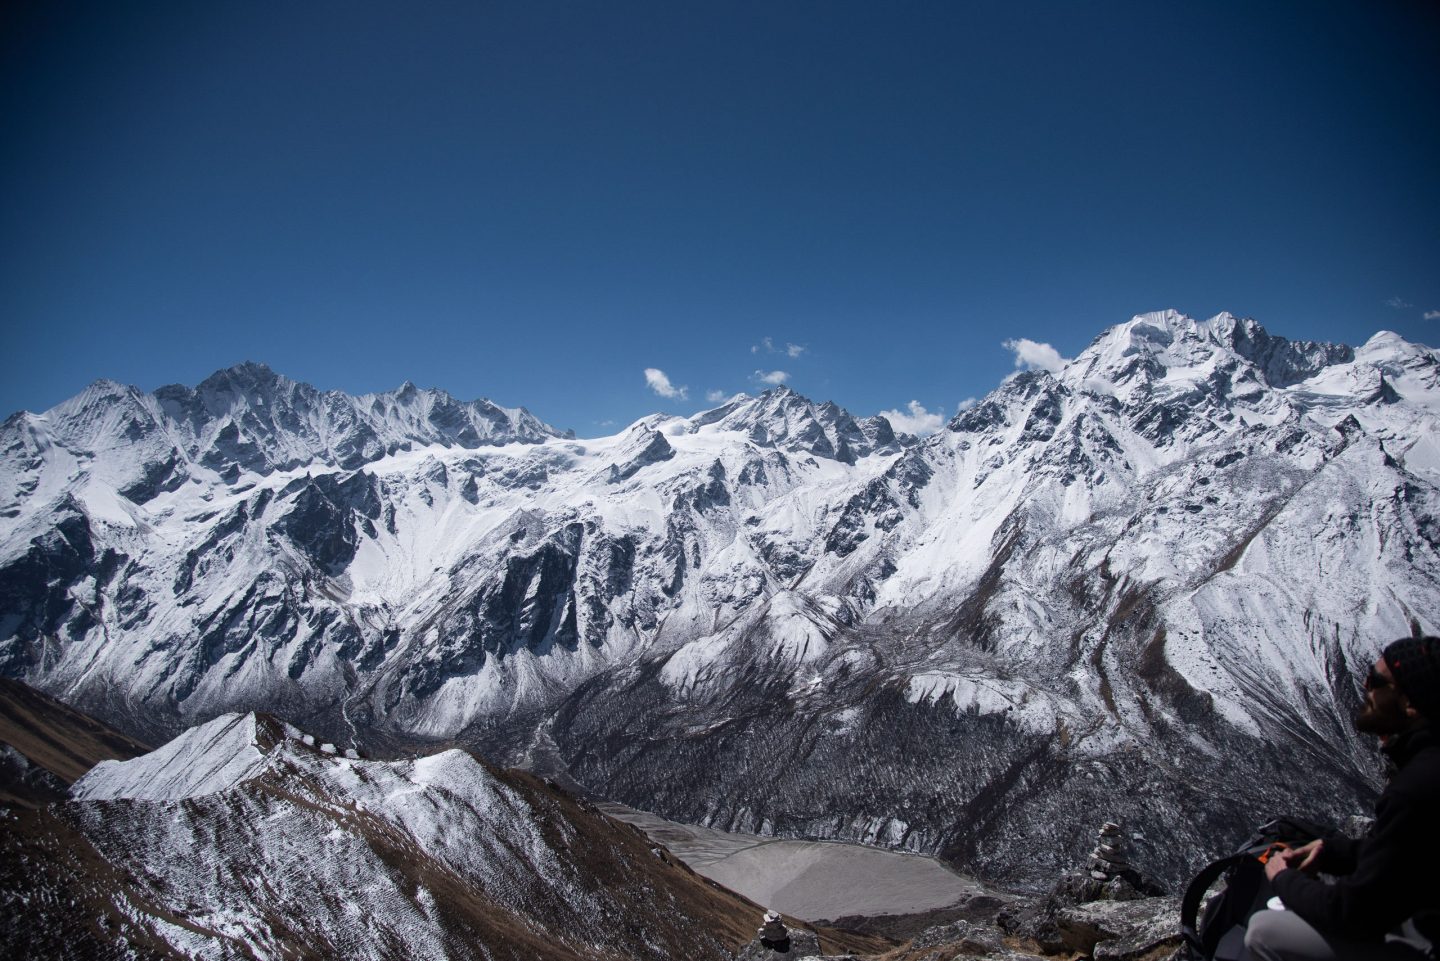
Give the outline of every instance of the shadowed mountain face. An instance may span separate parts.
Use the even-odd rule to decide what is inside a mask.
[[[1203,322],[1164,312],[1113,327],[1060,370],[1021,373],[922,441],[781,388],[685,419],[649,416],[614,437],[580,440],[498,426],[479,447],[438,429],[418,391],[362,400],[322,394],[249,368],[218,374],[189,406],[112,387],[122,400],[77,399],[43,415],[16,415],[0,432],[0,668],[152,741],[228,710],[267,709],[344,744],[403,744],[451,738],[641,808],[726,829],[857,840],[940,854],[990,877],[1037,883],[1083,858],[1096,823],[1119,818],[1137,838],[1134,861],[1171,882],[1274,810],[1334,818],[1364,809],[1379,782],[1374,747],[1349,728],[1360,676],[1384,640],[1438,626],[1440,520],[1440,359],[1387,333],[1358,348],[1286,341],[1227,314]],[[355,461],[335,452],[341,415],[312,398],[305,417],[279,417],[304,394],[365,415],[386,440]],[[1258,756],[1277,777],[1248,775]]]

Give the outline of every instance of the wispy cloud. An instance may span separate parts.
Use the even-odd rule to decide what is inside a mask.
[[[724,390],[715,389],[706,392],[706,401],[712,403],[718,403],[727,399],[728,396]]]
[[[1424,320],[1435,320],[1440,319],[1440,310],[1432,310],[1424,312],[1423,316]]]
[[[652,391],[661,397],[673,399],[687,399],[688,387],[675,387],[667,376],[662,370],[655,368],[647,368],[644,372],[646,382]]]
[[[964,399],[957,404],[956,412],[960,413],[975,407],[978,403],[978,399],[972,396]]]
[[[771,385],[779,385],[784,383],[789,378],[790,374],[782,370],[765,371],[763,370],[756,370],[753,375],[755,380]]]
[[[1044,369],[1054,373],[1062,369],[1068,361],[1060,355],[1058,351],[1047,343],[1040,343],[1024,338],[1004,340],[1002,347],[1015,353],[1015,367],[1027,369]]]
[[[1406,301],[1402,298],[1398,296],[1394,296],[1384,301],[1385,305],[1393,309],[1400,310],[1412,308],[1414,305]]]
[[[751,354],[783,354],[791,358],[797,358],[807,351],[807,346],[787,343],[782,347],[777,347],[772,338],[767,336],[762,338],[760,343],[751,347]]]
[[[915,399],[907,403],[907,411],[893,410],[882,410],[880,415],[885,417],[895,430],[919,436],[926,436],[935,432],[943,426],[945,419],[942,413],[929,411]]]

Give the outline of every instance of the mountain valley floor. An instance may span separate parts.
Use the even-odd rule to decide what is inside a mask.
[[[617,804],[603,802],[596,807],[613,818],[635,825],[698,873],[778,912],[812,921],[849,916],[885,916],[919,914],[953,907],[986,889],[977,881],[959,874],[935,858],[843,842],[782,840],[756,835],[726,832],[674,822]]]

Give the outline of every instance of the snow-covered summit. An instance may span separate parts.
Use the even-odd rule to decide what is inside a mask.
[[[1063,369],[1060,379],[1072,387],[1115,393],[1131,401],[1137,392],[1179,390],[1205,383],[1244,389],[1243,385],[1256,384],[1270,388],[1282,388],[1297,384],[1334,365],[1352,362],[1355,351],[1348,346],[1289,340],[1268,334],[1254,319],[1240,319],[1227,312],[1205,320],[1196,320],[1172,310],[1141,314],[1103,333]]]
[[[110,381],[97,381],[79,395],[40,415],[22,413],[5,422],[4,435],[31,434],[79,456],[102,458],[117,487],[131,499],[146,500],[195,476],[215,473],[231,484],[245,474],[262,476],[311,464],[352,469],[398,451],[428,446],[469,449],[515,443],[535,443],[566,436],[521,408],[502,408],[485,399],[462,403],[440,390],[421,390],[409,384],[391,392],[353,397],[338,391],[322,391],[279,375],[263,364],[248,362],[214,373],[195,388],[170,384],[150,394]]]
[[[887,419],[879,415],[858,420],[830,400],[818,405],[788,387],[778,386],[753,397],[738,395],[719,407],[696,415],[690,419],[690,431],[732,431],[742,434],[756,445],[794,450],[847,463],[876,452],[893,453],[899,450],[904,438],[898,439]]]

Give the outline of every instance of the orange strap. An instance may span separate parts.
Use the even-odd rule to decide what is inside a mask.
[[[1261,864],[1266,864],[1271,857],[1278,852],[1290,849],[1290,845],[1280,842],[1274,842],[1261,854],[1257,857]]]

